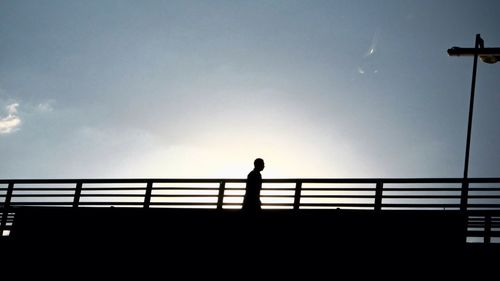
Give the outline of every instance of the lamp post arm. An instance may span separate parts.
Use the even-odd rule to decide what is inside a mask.
[[[472,56],[476,55],[481,56],[500,56],[500,48],[467,48],[453,47],[449,49],[448,48],[447,52],[449,56]]]

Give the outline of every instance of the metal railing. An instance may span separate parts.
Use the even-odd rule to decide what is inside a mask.
[[[261,195],[263,209],[353,209],[379,211],[384,210],[421,210],[464,211],[468,218],[467,228],[468,242],[498,243],[500,239],[500,178],[472,178],[464,180],[460,178],[404,179],[264,179]],[[239,209],[245,192],[245,179],[17,179],[15,180],[0,180],[0,214],[1,218],[0,233],[8,237],[14,221],[16,208],[30,206],[65,207],[69,208],[88,207],[180,208]]]

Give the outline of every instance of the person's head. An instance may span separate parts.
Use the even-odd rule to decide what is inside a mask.
[[[256,158],[254,162],[254,166],[255,170],[261,171],[263,170],[265,166],[264,164],[264,160],[260,158]]]

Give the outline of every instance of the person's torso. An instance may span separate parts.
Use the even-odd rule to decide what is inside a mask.
[[[246,186],[246,193],[245,197],[247,200],[256,199],[260,196],[260,193],[262,185],[262,179],[261,174],[257,171],[253,171],[248,174]]]

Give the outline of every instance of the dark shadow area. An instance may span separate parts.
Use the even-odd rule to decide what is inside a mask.
[[[50,253],[70,256],[84,252],[100,252],[105,248],[123,247],[128,251],[146,254],[156,252],[168,252],[171,257],[190,255],[220,255],[242,259],[259,256],[276,258],[280,260],[293,259],[309,260],[342,257],[371,258],[381,254],[402,258],[438,255],[443,258],[453,258],[464,252],[465,238],[464,220],[459,212],[405,211],[306,210],[265,210],[251,215],[238,210],[155,209],[103,208],[44,208],[28,207],[16,209],[16,219],[9,240],[9,250],[27,250],[40,247],[50,248]]]
[[[498,260],[500,251],[496,245],[471,245],[465,243],[465,221],[460,212],[423,211],[321,210],[265,210],[252,214],[236,210],[111,208],[55,208],[24,207],[16,209],[16,218],[10,237],[1,241],[2,257],[25,265],[42,264],[46,266],[64,264],[78,268],[89,263],[111,271],[110,264],[116,264],[121,274],[125,265],[142,270],[169,270],[202,274],[209,273],[203,270],[250,272],[272,272],[281,276],[293,277],[296,272],[319,274],[323,276],[333,270],[344,270],[356,267],[361,275],[372,274],[366,268],[376,269],[376,275],[402,268],[420,271],[438,267],[441,271],[457,274],[457,268],[476,269],[472,264],[482,265]]]

